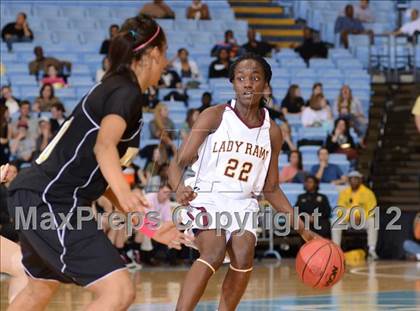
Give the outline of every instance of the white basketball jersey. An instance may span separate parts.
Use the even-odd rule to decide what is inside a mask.
[[[271,155],[270,130],[270,120],[268,111],[264,108],[261,110],[264,115],[261,125],[256,127],[248,127],[240,118],[235,109],[235,99],[231,103],[226,105],[220,125],[215,132],[209,135],[200,147],[198,152],[199,158],[192,166],[195,176],[187,179],[185,183],[195,189],[199,198],[201,193],[218,193],[233,199],[240,199],[251,198],[253,194],[259,194],[262,190],[264,185],[270,162]]]

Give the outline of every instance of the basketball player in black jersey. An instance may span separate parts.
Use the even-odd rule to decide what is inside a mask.
[[[95,294],[95,299],[86,310],[126,310],[134,300],[135,290],[129,275],[118,253],[102,230],[98,230],[95,220],[82,222],[82,229],[71,230],[70,225],[76,228],[77,222],[76,212],[82,206],[91,206],[91,202],[103,194],[111,200],[117,208],[124,212],[144,211],[148,204],[144,197],[131,191],[122,173],[121,165],[128,164],[137,152],[142,121],[142,91],[157,84],[163,70],[167,64],[166,53],[167,46],[164,32],[156,22],[141,15],[125,21],[120,31],[112,41],[109,55],[111,66],[101,82],[92,88],[61,127],[56,136],[28,170],[21,172],[10,186],[9,201],[10,215],[16,215],[17,207],[21,207],[26,217],[30,207],[36,206],[37,228],[20,228],[20,239],[23,257],[22,262],[29,279],[28,284],[13,301],[8,310],[44,310],[60,283],[74,283],[87,289]],[[173,224],[165,224],[149,236],[162,243],[179,248],[186,237],[177,231]],[[40,229],[41,215],[46,212],[52,214],[57,228],[46,230]],[[73,212],[69,223],[59,228],[61,221],[59,213],[67,214]]]

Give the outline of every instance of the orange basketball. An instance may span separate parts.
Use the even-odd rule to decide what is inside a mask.
[[[306,284],[314,288],[327,288],[332,286],[338,282],[343,275],[345,270],[344,265],[344,255],[340,247],[328,240],[324,239],[313,239],[302,246],[296,258],[296,268],[299,278]]]

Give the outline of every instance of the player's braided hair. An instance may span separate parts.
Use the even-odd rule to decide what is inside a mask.
[[[264,72],[266,83],[270,84],[272,73],[271,67],[266,60],[262,57],[256,54],[252,53],[247,53],[237,58],[235,62],[230,66],[229,71],[229,79],[231,83],[234,80],[235,70],[238,64],[243,61],[246,60],[250,59],[254,60],[259,63],[262,67]]]

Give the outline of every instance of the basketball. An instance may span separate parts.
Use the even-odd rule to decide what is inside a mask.
[[[328,240],[324,239],[315,239],[308,242],[302,246],[297,256],[296,263],[296,270],[299,277],[305,284],[314,288],[327,288],[331,287],[339,281],[343,275],[345,270],[344,265],[344,255],[340,247]]]

